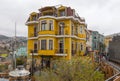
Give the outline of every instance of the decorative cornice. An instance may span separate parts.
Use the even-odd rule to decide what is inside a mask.
[[[68,37],[77,39],[82,40],[86,40],[86,38],[81,38],[74,35],[51,35],[48,34],[44,35],[39,35],[36,37],[29,37],[28,40],[33,39],[38,39],[40,37],[54,37],[58,38],[65,37],[67,38]]]

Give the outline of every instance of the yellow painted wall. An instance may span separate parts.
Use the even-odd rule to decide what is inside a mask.
[[[43,31],[39,31],[39,33],[37,34],[42,35],[47,35],[45,34],[50,35],[56,35],[58,33],[59,29],[59,22],[64,22],[65,24],[65,26],[64,31],[68,34],[66,35],[70,35],[71,33],[70,26],[71,28],[71,23],[73,23],[70,19],[57,20],[53,18],[42,18],[38,21],[40,22],[42,20],[47,20],[47,24],[49,20],[53,20],[54,24],[53,27],[54,25],[54,29],[51,31],[47,30]],[[82,40],[74,38],[67,37],[66,39],[65,37],[65,46],[64,46],[66,50],[67,48],[67,53],[68,55],[64,58],[69,59],[71,59],[71,54],[72,46],[71,48],[72,40],[75,44],[74,45],[74,49],[76,46],[75,47],[77,41],[79,43],[77,44],[83,43],[84,47],[84,50],[80,52],[80,55],[83,55],[85,53],[86,41],[84,40]],[[39,36],[38,40],[37,38],[38,41],[42,39],[46,39],[47,40],[52,38],[53,40],[54,38],[54,50],[42,50],[38,49],[38,53],[39,57],[41,55],[51,56],[51,55],[57,58],[57,57],[59,58],[63,58],[59,56],[55,56],[56,50],[57,48],[58,50],[58,44],[59,38],[54,37],[50,36],[44,37]],[[28,30],[28,37],[30,37],[30,34],[33,33],[34,33],[34,25],[30,24],[32,25],[29,25]],[[33,44],[34,46],[34,41],[36,40],[28,40],[28,49],[32,49],[34,48]],[[84,34],[78,34],[78,38],[85,38],[86,40],[86,34],[84,30],[83,33]],[[77,49],[79,50],[80,49],[79,46],[80,46],[79,44]],[[76,54],[79,54],[79,51],[77,51]],[[74,24],[76,27],[77,23],[74,23]],[[38,44],[38,48],[40,47]],[[81,24],[77,25],[80,26],[80,25]],[[79,32],[79,29],[78,30]]]
[[[34,32],[34,25],[30,25],[28,28],[28,37],[31,37],[31,34],[35,33]]]
[[[30,50],[34,49],[34,40],[28,40],[28,55],[30,52]]]

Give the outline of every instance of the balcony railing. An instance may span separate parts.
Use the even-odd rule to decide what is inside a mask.
[[[74,35],[78,36],[78,32],[72,31],[72,35]]]
[[[56,35],[68,35],[68,31],[56,31]]]
[[[74,35],[78,36],[78,32],[75,32]]]
[[[34,48],[33,53],[38,53],[38,51],[39,50],[35,49]]]
[[[70,50],[72,51],[72,55],[75,55],[76,54],[76,50]]]
[[[67,49],[61,49],[63,48],[59,49],[56,49],[56,53],[61,54],[67,54]]]
[[[32,50],[30,50],[28,51],[32,54],[33,53],[38,53],[38,50],[36,49]]]
[[[33,21],[37,21],[37,17],[34,17],[30,20]]]

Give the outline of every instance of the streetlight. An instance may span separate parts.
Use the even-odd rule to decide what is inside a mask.
[[[35,79],[33,75],[34,75],[34,54],[33,56],[34,50],[29,51],[32,53],[32,62],[31,75],[31,81],[35,81]]]
[[[32,50],[31,49],[32,57],[32,65],[31,72],[31,76],[33,76],[34,72],[34,56],[33,55],[34,51]]]
[[[12,57],[12,64],[14,70],[16,67],[16,51],[11,51],[10,54]]]

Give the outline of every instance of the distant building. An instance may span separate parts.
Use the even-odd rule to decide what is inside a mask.
[[[98,53],[100,53],[104,52],[104,35],[100,34],[98,31],[94,31],[90,30],[89,31],[90,34],[88,43],[91,48],[91,51]]]
[[[106,36],[104,40],[105,46],[105,52],[108,53],[108,52],[110,41],[112,41],[112,37],[108,36]]]
[[[93,31],[89,30],[86,30],[86,53],[88,53],[92,52],[92,33],[91,32]]]
[[[115,61],[119,63],[120,63],[120,36],[113,36],[113,38],[110,42],[109,40],[108,54],[110,60]]]
[[[105,36],[105,41],[104,39],[105,47],[105,52],[108,53],[108,52],[110,41],[112,41],[113,38],[117,36],[120,36],[120,33],[116,33],[109,35]]]
[[[25,47],[19,47],[16,52],[16,56],[27,56],[27,48]]]

